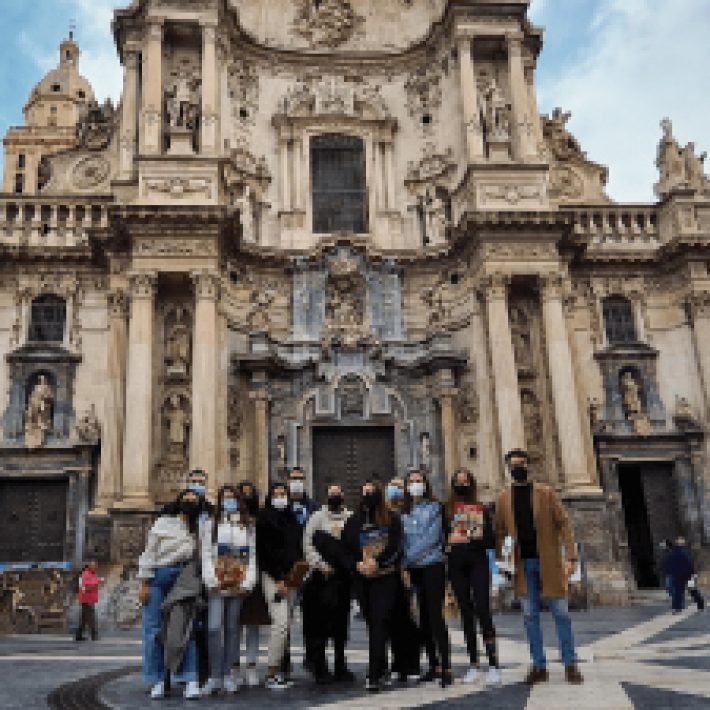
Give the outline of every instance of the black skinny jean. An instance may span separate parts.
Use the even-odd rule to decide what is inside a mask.
[[[385,676],[388,667],[387,648],[387,643],[391,636],[393,612],[397,594],[397,586],[399,582],[399,572],[395,571],[375,578],[363,578],[361,584],[361,606],[368,629],[369,649],[369,663],[368,676],[373,681],[379,681]]]
[[[497,665],[497,659],[491,658],[491,648],[495,653],[495,630],[491,614],[490,593],[491,576],[487,554],[468,556],[464,559],[450,558],[448,567],[451,584],[461,613],[463,629],[472,666],[479,663],[479,653],[477,640],[476,619],[479,621],[484,642],[489,650],[489,660],[492,665]]]
[[[445,564],[442,562],[419,568],[412,568],[410,572],[412,584],[415,588],[420,611],[420,623],[423,639],[429,662],[431,668],[441,667],[445,671],[450,670],[450,643],[447,625],[444,619],[444,606],[446,582]]]

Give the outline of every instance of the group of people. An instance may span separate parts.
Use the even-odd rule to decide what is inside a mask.
[[[240,685],[258,686],[257,662],[260,626],[269,625],[268,656],[264,685],[279,691],[291,687],[291,631],[294,606],[301,605],[306,667],[318,684],[354,682],[346,657],[352,600],[356,600],[367,627],[369,658],[365,687],[373,693],[394,682],[453,683],[450,640],[444,614],[447,580],[451,585],[461,616],[470,663],[462,681],[475,684],[481,676],[478,625],[488,662],[486,684],[502,683],[491,605],[489,550],[496,549],[500,559],[504,539],[513,538],[515,588],[520,599],[533,663],[525,682],[533,684],[549,680],[540,624],[540,599],[545,598],[554,615],[567,682],[582,683],[566,600],[568,579],[575,566],[576,548],[568,516],[552,488],[529,481],[526,452],[514,449],[505,456],[512,481],[499,498],[494,512],[479,500],[475,478],[466,470],[458,470],[451,479],[448,501],[437,501],[425,472],[416,469],[384,485],[378,480],[365,481],[353,511],[347,508],[340,484],[328,485],[322,508],[307,496],[304,471],[293,468],[287,481],[272,483],[262,504],[253,483],[221,487],[214,505],[206,500],[206,474],[199,470],[191,472],[187,487],[166,507],[149,532],[146,548],[139,560],[140,598],[143,608],[143,673],[153,698],[166,696],[171,682],[185,683],[185,698],[237,691]],[[242,634],[246,636],[246,673],[241,674],[240,650]],[[332,641],[335,665],[328,667],[326,649]],[[420,666],[423,650],[429,667]]]

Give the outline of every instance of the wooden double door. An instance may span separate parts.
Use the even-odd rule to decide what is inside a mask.
[[[395,454],[394,427],[386,427],[360,426],[362,427],[316,427],[313,431],[313,495],[320,503],[325,501],[327,487],[334,483],[340,484],[344,492],[346,504],[352,509],[358,502],[362,485],[367,479],[376,479],[384,484],[395,475]]]

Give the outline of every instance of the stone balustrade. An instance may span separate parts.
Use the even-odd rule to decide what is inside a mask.
[[[657,209],[653,206],[625,206],[609,206],[570,210],[573,214],[573,230],[576,238],[587,242],[589,251],[638,251],[642,252],[653,251],[661,245],[661,240]]]
[[[89,230],[108,229],[108,202],[86,201],[79,200],[45,199],[37,197],[23,197],[18,195],[0,200],[0,246],[56,248],[67,247],[80,247],[88,243]]]

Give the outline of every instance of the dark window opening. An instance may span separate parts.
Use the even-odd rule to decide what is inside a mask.
[[[427,113],[423,115],[421,120],[424,125],[428,125],[431,124],[432,120],[432,116]]]
[[[239,112],[239,113],[241,119],[245,119],[248,118],[249,114],[247,109],[245,108],[241,108]]]
[[[17,168],[20,169],[24,169],[26,165],[26,155],[24,154],[20,154],[18,155],[17,164]]]
[[[63,298],[53,295],[42,295],[33,300],[32,304],[29,334],[29,342],[48,342],[61,343],[64,338],[64,334],[66,318],[66,304]]]
[[[611,297],[604,300],[603,307],[603,312],[605,327],[607,338],[609,344],[620,344],[637,342],[638,339],[636,330],[632,304],[628,299],[621,297]]]
[[[360,233],[366,232],[368,219],[365,168],[365,153],[363,140],[357,137],[335,134],[328,134],[314,137],[311,144],[311,168],[313,191],[313,229],[315,233],[326,233],[342,231]]]
[[[61,90],[61,85],[59,84],[53,84],[51,88],[52,92],[59,93]]]
[[[14,190],[16,194],[22,194],[24,191],[24,175],[20,174],[16,174],[15,179],[15,188]]]
[[[77,93],[78,97],[81,99],[87,98],[84,90],[79,90]]]
[[[460,276],[459,274],[455,272],[450,275],[450,283],[453,285],[458,285],[460,281]]]

